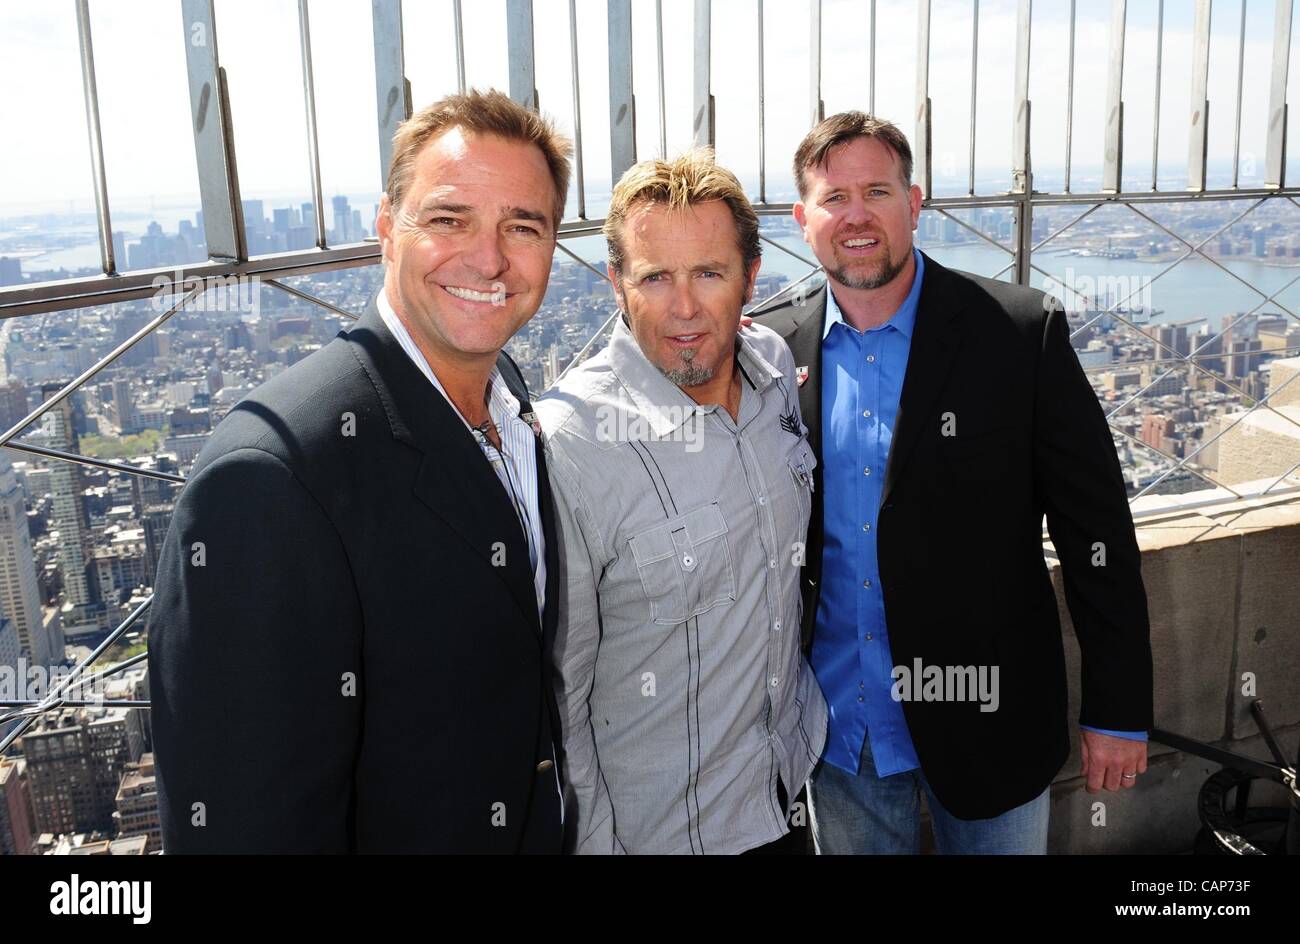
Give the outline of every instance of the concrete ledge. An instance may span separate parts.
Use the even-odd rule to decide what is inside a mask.
[[[1247,706],[1257,697],[1292,761],[1300,738],[1300,496],[1283,495],[1225,502],[1140,518],[1137,531],[1149,607],[1155,675],[1156,726],[1263,760],[1271,759]],[[1189,852],[1199,825],[1196,802],[1200,787],[1219,766],[1151,741],[1149,770],[1136,789],[1090,795],[1078,775],[1079,646],[1064,601],[1060,567],[1052,560],[1051,571],[1060,607],[1070,684],[1072,755],[1052,786],[1051,853],[1148,853]]]

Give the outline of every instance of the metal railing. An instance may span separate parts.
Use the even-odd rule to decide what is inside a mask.
[[[1267,304],[1300,323],[1300,315],[1277,300],[1286,287],[1267,294],[1202,250],[1206,243],[1268,202],[1283,200],[1300,207],[1300,188],[1285,186],[1288,72],[1293,0],[1275,0],[1263,186],[1239,188],[1246,25],[1246,4],[1241,4],[1233,126],[1232,185],[1221,189],[1207,188],[1211,0],[1195,0],[1187,190],[1158,191],[1161,74],[1164,38],[1164,2],[1157,7],[1155,100],[1150,190],[1123,191],[1124,54],[1128,8],[1125,0],[1111,0],[1101,189],[1095,193],[1072,190],[1077,24],[1076,0],[1069,2],[1063,185],[1060,193],[1034,190],[1030,145],[1032,0],[1018,0],[1015,32],[1011,188],[1003,193],[976,194],[975,162],[980,3],[972,0],[969,167],[965,196],[933,197],[930,0],[917,0],[915,174],[926,196],[924,206],[1009,254],[1010,262],[995,275],[1028,285],[1034,272],[1051,277],[1033,261],[1034,254],[1104,206],[1121,205],[1184,245],[1184,253],[1154,277],[1160,279],[1188,259],[1206,260],[1261,296],[1262,302],[1186,355],[1174,349],[1125,316],[1121,298],[1082,327],[1108,315],[1171,356],[1148,362],[1173,365],[1109,413],[1112,419],[1176,370],[1200,371],[1245,396],[1245,392],[1201,362],[1239,355],[1199,352]],[[0,436],[0,447],[117,472],[182,483],[183,477],[18,441],[15,436],[199,296],[210,278],[250,277],[341,316],[356,317],[338,306],[282,281],[286,277],[377,264],[381,253],[374,242],[329,246],[324,217],[308,1],[298,1],[298,25],[316,247],[250,258],[241,208],[232,109],[218,50],[214,0],[179,0],[187,29],[198,23],[209,39],[204,45],[185,43],[193,135],[208,262],[122,273],[114,255],[88,0],[75,0],[75,6],[102,275],[0,288],[0,319],[166,295],[182,297]],[[610,168],[615,180],[638,159],[635,129],[638,105],[633,93],[632,0],[606,0]],[[372,0],[373,46],[381,182],[391,157],[393,133],[413,109],[404,64],[401,0]],[[604,279],[605,273],[565,245],[566,240],[598,234],[603,220],[588,218],[576,1],[568,0],[568,26],[577,216],[560,224],[558,249]],[[1,753],[43,712],[80,703],[69,695],[80,686],[139,663],[141,655],[76,681],[147,610],[147,599],[44,700],[0,703],[0,724],[18,722],[0,741]],[[693,142],[715,145],[717,104],[712,89],[713,10],[710,0],[694,0],[691,97]],[[505,0],[509,95],[530,108],[537,109],[533,0]],[[1196,245],[1141,210],[1144,204],[1250,200],[1248,208]],[[792,204],[768,201],[764,2],[757,0],[756,84],[757,212],[762,216],[788,215]],[[1300,423],[1270,405],[1274,389],[1213,438],[1182,459],[1161,453],[1175,464],[1133,497],[1139,497],[1176,472],[1188,471],[1239,498],[1299,491],[1290,481],[1295,465],[1266,487],[1237,491],[1190,464],[1193,458],[1256,410],[1267,410],[1300,428]],[[810,0],[809,125],[823,116],[822,4]],[[956,210],[1006,208],[1014,217],[1014,244],[1008,247],[955,215]],[[668,153],[662,2],[655,2],[658,154]],[[875,112],[877,87],[877,2],[870,0],[861,13],[868,20],[868,77],[864,106]],[[1032,236],[1036,208],[1080,206],[1082,214],[1035,244]],[[458,89],[465,90],[465,43],[461,0],[451,0]],[[816,262],[765,236],[764,241],[810,267],[777,294],[788,292],[818,275]],[[613,322],[613,314],[570,361],[570,367],[593,350]],[[1151,448],[1115,426],[1116,434]]]

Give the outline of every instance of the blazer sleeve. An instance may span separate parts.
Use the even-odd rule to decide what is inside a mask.
[[[556,511],[556,526],[561,568],[559,608],[554,652],[556,696],[562,735],[562,768],[565,796],[565,851],[580,854],[620,854],[625,851],[617,837],[615,817],[609,790],[601,768],[591,718],[590,702],[601,633],[597,587],[600,579],[600,554],[590,551],[590,541],[599,546],[594,524],[583,508],[578,489],[560,469],[562,464],[552,451],[552,461],[548,462]]]
[[[1070,343],[1066,315],[1059,302],[1049,297],[1038,371],[1034,437],[1034,484],[1044,503],[1049,532],[1060,561],[1066,600],[1082,653],[1080,724],[1105,729],[1145,732],[1153,724],[1153,689],[1147,601],[1140,570],[1141,560],[1119,461],[1104,413]]]
[[[352,774],[357,753],[361,713],[360,612],[351,573],[340,539],[321,507],[279,459],[263,450],[237,449],[206,465],[185,485],[161,552],[150,619],[149,663],[152,718],[164,853],[331,853],[348,851],[351,841]]]

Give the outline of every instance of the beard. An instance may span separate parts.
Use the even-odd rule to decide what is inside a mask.
[[[893,258],[888,245],[883,238],[879,238],[880,244],[885,251],[885,258],[874,265],[863,274],[851,274],[847,265],[839,265],[833,269],[827,269],[827,274],[837,282],[851,289],[869,290],[879,288],[889,283],[900,274],[906,265],[908,254],[904,254],[897,261]]]
[[[684,362],[682,366],[673,368],[659,368],[662,374],[671,382],[680,387],[687,387],[703,385],[711,380],[715,372],[715,368],[693,362],[696,353],[695,349],[688,349],[680,352],[680,359]]]

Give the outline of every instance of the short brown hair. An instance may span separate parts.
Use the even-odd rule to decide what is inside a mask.
[[[823,119],[803,139],[795,153],[793,164],[794,176],[801,199],[807,196],[807,186],[803,171],[809,167],[823,165],[832,149],[861,137],[877,138],[898,156],[903,184],[911,186],[913,162],[910,146],[904,134],[892,122],[854,110],[839,113]]]
[[[570,141],[557,131],[552,122],[520,105],[501,92],[471,90],[465,93],[449,95],[418,111],[400,125],[393,139],[393,150],[387,181],[387,193],[393,206],[400,206],[411,178],[416,157],[424,145],[435,136],[454,127],[481,134],[492,134],[513,141],[532,144],[539,148],[546,160],[555,189],[553,217],[557,226],[562,217],[567,197],[570,170],[569,160],[573,150]]]
[[[628,169],[615,186],[603,229],[607,242],[609,264],[616,274],[622,275],[624,260],[623,227],[629,213],[638,206],[651,203],[663,204],[672,209],[684,209],[693,204],[721,200],[727,203],[737,230],[739,246],[746,271],[761,254],[758,218],[740,183],[734,174],[717,163],[710,147],[691,148],[672,161],[650,159],[639,162]]]

